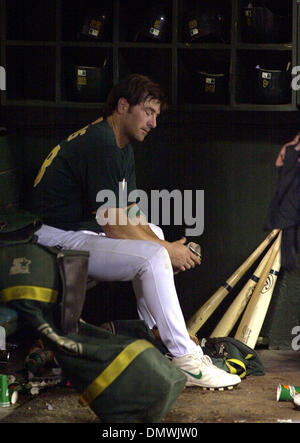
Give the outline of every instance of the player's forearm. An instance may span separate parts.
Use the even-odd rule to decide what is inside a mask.
[[[107,237],[123,239],[140,240],[155,242],[165,247],[170,255],[170,249],[171,243],[165,240],[163,240],[156,236],[155,234],[149,226],[150,225],[136,225],[128,224],[126,225],[107,225],[102,227],[104,232]]]
[[[159,239],[150,227],[146,219],[142,214],[137,217],[128,217],[125,210],[119,208],[115,209],[111,209],[110,212],[105,214],[106,218],[106,223],[101,227],[106,235],[111,238],[130,239],[143,240],[154,241],[166,247],[170,243],[166,241]]]
[[[127,217],[127,211],[119,208],[114,208],[107,211],[107,223],[102,224],[103,231],[108,237],[113,238],[137,240],[145,240],[157,243],[164,247],[168,252],[171,262],[176,273],[195,266],[195,264],[200,264],[200,259],[191,252],[185,245],[186,239],[184,238],[178,241],[170,242],[163,240],[156,236],[150,227],[145,221],[146,219],[142,217]]]
[[[107,236],[112,238],[131,239],[142,240],[157,241],[162,243],[165,241],[160,240],[153,232],[149,226],[141,225],[134,225],[129,223],[125,225],[113,225],[107,224],[101,227]]]

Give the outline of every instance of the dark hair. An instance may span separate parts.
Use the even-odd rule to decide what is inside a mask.
[[[113,87],[108,96],[104,105],[103,115],[106,117],[112,114],[117,107],[118,100],[121,98],[125,98],[132,107],[149,99],[159,100],[162,112],[167,108],[167,99],[162,89],[159,84],[152,81],[149,77],[138,74],[132,74],[121,80],[118,84]]]

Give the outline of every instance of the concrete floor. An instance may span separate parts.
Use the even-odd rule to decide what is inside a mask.
[[[277,402],[276,397],[278,383],[300,386],[300,352],[286,350],[258,350],[267,373],[263,376],[250,376],[243,380],[239,387],[231,391],[217,392],[204,391],[197,388],[186,388],[175,402],[173,406],[163,421],[164,424],[169,423],[193,424],[202,423],[265,423],[300,422],[300,411],[294,409],[292,402]],[[78,401],[79,396],[71,387],[61,386],[56,386],[39,391],[38,395],[27,397],[20,395],[16,404],[9,407],[0,407],[0,423],[100,423],[98,417],[87,407],[82,406]]]

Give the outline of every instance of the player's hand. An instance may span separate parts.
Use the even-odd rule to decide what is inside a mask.
[[[300,139],[300,135],[297,135],[293,140],[283,145],[278,155],[275,163],[276,167],[281,167],[282,165],[283,167],[286,150],[287,147],[292,145],[296,145],[295,148],[295,150],[300,151],[300,142],[299,144]]]
[[[168,248],[169,255],[174,269],[174,274],[188,270],[195,267],[196,265],[201,263],[201,259],[194,254],[185,244],[187,239],[184,237],[179,240],[169,243]]]

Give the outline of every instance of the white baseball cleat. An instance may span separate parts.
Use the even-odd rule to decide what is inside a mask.
[[[293,406],[294,404],[295,409],[300,410],[300,394],[296,394],[293,398],[292,400],[293,402]]]
[[[172,362],[173,364],[184,372],[187,377],[187,381],[186,386],[197,386],[206,389],[216,390],[231,389],[242,381],[238,375],[228,373],[224,370],[217,367],[213,364],[210,357],[202,354],[201,348],[197,348],[193,353],[180,357],[173,357]]]

